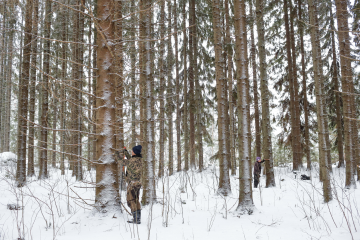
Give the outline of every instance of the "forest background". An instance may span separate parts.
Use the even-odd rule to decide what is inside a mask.
[[[266,187],[275,187],[274,166],[290,166],[295,171],[317,167],[323,187],[324,203],[333,199],[330,182],[333,163],[346,172],[345,187],[352,188],[360,178],[360,149],[358,127],[360,92],[358,70],[359,1],[294,1],[192,0],[124,1],[46,0],[0,1],[1,33],[0,79],[1,83],[0,107],[0,152],[11,151],[17,154],[16,182],[18,187],[24,187],[28,178],[35,176],[42,180],[49,177],[48,166],[60,169],[62,175],[68,167],[78,181],[83,181],[83,171],[96,169],[95,207],[105,210],[119,205],[119,185],[122,166],[117,161],[113,153],[139,144],[143,146],[144,167],[142,204],[146,205],[156,201],[155,181],[164,176],[171,176],[175,171],[204,170],[211,162],[219,165],[218,194],[225,196],[231,193],[230,176],[239,173],[239,194],[238,211],[252,214],[252,164],[257,155],[269,160],[265,165]],[[272,124],[280,133],[273,134]]]

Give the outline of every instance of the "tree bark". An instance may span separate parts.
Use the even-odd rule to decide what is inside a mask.
[[[238,100],[237,104],[238,118],[238,133],[240,153],[239,180],[239,202],[237,210],[243,213],[252,214],[254,206],[252,196],[251,171],[252,173],[251,162],[251,150],[249,147],[251,143],[249,128],[250,128],[248,119],[249,113],[248,114],[249,108],[247,107],[249,104],[249,95],[248,82],[249,82],[247,69],[248,65],[247,40],[246,21],[246,9],[244,0],[234,0],[235,35],[236,71]]]
[[[160,52],[159,59],[159,65],[160,83],[159,90],[160,114],[159,119],[160,117],[159,124],[160,132],[159,141],[159,145],[160,149],[159,154],[159,166],[158,177],[162,177],[164,174],[164,163],[165,153],[164,149],[165,145],[165,120],[164,122],[165,114],[164,92],[165,90],[165,68],[164,64],[165,46],[164,38],[165,34],[165,1],[161,1],[160,4],[160,45],[159,54]]]
[[[198,68],[198,53],[197,24],[198,20],[197,22],[196,10],[192,11],[194,28],[193,35],[193,46],[194,44],[193,50],[194,54],[193,58],[194,58],[193,62],[194,70],[193,68],[194,74],[195,88],[196,102],[194,97],[194,102],[196,106],[196,138],[197,142],[198,158],[199,169],[200,173],[202,171],[204,167],[203,152],[203,144],[202,137],[203,139],[203,134],[202,115],[203,117],[202,108],[202,104],[203,100],[202,99],[202,95],[200,86],[200,82]],[[196,4],[195,0],[192,0],[193,8],[196,9],[195,3]]]
[[[29,106],[29,135],[28,137],[29,141],[28,146],[29,144],[28,151],[28,168],[27,175],[30,177],[35,175],[34,162],[34,153],[35,147],[34,149],[35,139],[35,125],[33,124],[35,121],[35,95],[36,79],[37,79],[36,75],[37,71],[36,72],[37,48],[37,40],[38,30],[38,0],[33,0],[33,22],[32,35],[33,33],[31,56],[31,62],[32,66],[30,72],[31,77],[30,78]]]
[[[144,172],[144,181],[142,202],[145,206],[145,204],[152,204],[155,200],[156,196],[155,187],[155,176],[154,171],[155,167],[154,162],[154,147],[153,149],[154,142],[153,127],[154,123],[153,114],[152,104],[153,100],[153,90],[152,61],[151,44],[149,40],[151,39],[152,27],[152,16],[151,9],[144,11],[150,7],[150,0],[141,0],[140,5],[140,17],[142,26],[140,30],[140,39],[145,41],[143,46],[145,51],[143,57],[144,68],[141,72],[145,81],[144,91],[145,97],[145,104],[144,108],[146,112],[145,117],[147,122],[145,132],[146,130],[146,156]]]
[[[169,172],[169,176],[173,175],[173,160],[174,156],[173,151],[173,114],[174,108],[173,99],[172,95],[174,94],[173,91],[173,81],[172,77],[173,63],[173,59],[172,40],[171,36],[172,30],[172,8],[171,1],[169,0],[167,1],[168,9],[168,30],[167,34],[170,36],[167,41],[167,94],[171,96],[171,97],[172,98],[167,98],[167,107],[168,129],[168,133],[169,155],[168,164]]]
[[[326,138],[329,134],[328,133],[328,127],[326,123],[325,118],[327,118],[327,113],[325,105],[324,92],[324,85],[323,66],[321,57],[320,36],[318,28],[318,19],[317,8],[318,2],[313,0],[308,0],[309,10],[309,14],[311,29],[311,34],[312,52],[315,83],[317,113],[319,145],[320,157],[320,163],[321,179],[323,183],[323,190],[324,202],[329,202],[332,198],[329,168],[331,168],[330,161],[328,160],[330,148],[329,143]]]
[[[270,95],[268,87],[267,65],[266,61],[265,40],[265,26],[263,18],[264,12],[264,4],[263,0],[256,0],[256,18],[258,37],[258,46],[260,65],[260,75],[262,114],[262,124],[263,146],[263,159],[270,159],[265,162],[266,176],[266,187],[275,187],[275,181],[273,165],[271,134],[270,107]]]
[[[229,160],[231,164],[231,175],[236,175],[236,169],[235,146],[235,142],[234,138],[235,134],[234,127],[234,117],[233,88],[233,74],[232,76],[233,70],[233,52],[230,31],[230,26],[231,26],[229,14],[229,5],[228,0],[225,0],[225,9],[224,7],[225,15],[225,29],[226,33],[225,37],[227,54],[227,68],[228,77],[227,75],[228,87],[228,91],[229,113],[229,131],[230,147],[229,151],[230,155],[229,154],[230,159]],[[255,109],[256,112],[256,106]],[[199,108],[200,110],[200,105]]]
[[[309,122],[309,110],[307,96],[306,74],[305,58],[304,41],[303,37],[304,35],[304,25],[302,21],[302,7],[301,9],[302,0],[298,0],[298,6],[299,10],[298,15],[298,26],[300,38],[301,63],[302,68],[301,70],[302,80],[304,108],[304,114],[305,142],[305,146],[304,146],[307,164],[307,170],[311,170],[310,146]]]
[[[136,135],[136,104],[135,98],[136,96],[135,92],[136,88],[136,59],[137,55],[136,42],[135,42],[131,45],[130,49],[131,63],[131,91],[132,95],[131,108],[131,142],[130,146],[132,147],[137,145],[136,142],[137,142]],[[136,17],[134,13],[131,17],[131,23],[132,31],[130,32],[132,39],[135,39],[137,31],[136,28]],[[135,11],[135,0],[131,0],[131,7],[132,11]]]
[[[114,90],[116,82],[112,71],[112,67],[114,56],[113,50],[109,44],[114,40],[114,24],[113,19],[114,4],[112,0],[98,0],[97,5],[97,16],[100,16],[98,24],[97,45],[97,67],[98,75],[96,89],[96,110],[97,108],[96,121],[97,125],[96,132],[97,139],[96,144],[96,157],[97,161],[96,168],[96,182],[95,203],[102,208],[108,208],[117,207],[119,198],[118,185],[118,174],[117,163],[112,152],[116,142],[114,122],[116,121],[115,116],[115,97]]]
[[[347,1],[341,0],[335,0],[339,43],[341,72],[342,92],[345,92],[342,96],[343,102],[344,128],[345,153],[346,171],[346,177],[345,186],[348,188],[355,187],[354,170],[353,168],[355,159],[353,149],[357,143],[353,142],[353,134],[359,134],[353,127],[352,121],[349,119],[353,118],[353,112],[351,97],[350,93],[353,85],[351,66],[350,43],[349,29],[348,24],[348,20],[349,14],[347,10]]]
[[[228,156],[227,141],[228,138],[226,128],[226,116],[227,112],[226,106],[227,98],[226,100],[225,89],[226,81],[224,73],[225,64],[222,46],[222,30],[223,26],[221,23],[221,19],[220,0],[212,0],[213,26],[214,38],[215,60],[216,82],[217,105],[218,121],[218,126],[219,156],[220,174],[218,192],[220,194],[226,196],[231,193],[231,188],[229,174]]]
[[[295,135],[292,136],[296,137],[291,139],[295,140],[295,151],[296,163],[294,168],[297,170],[302,169],[302,158],[303,154],[302,149],[301,131],[300,128],[301,124],[300,119],[300,105],[299,90],[299,86],[297,78],[297,70],[298,72],[296,58],[297,54],[295,44],[295,40],[294,21],[296,14],[296,10],[290,5],[289,7],[290,11],[290,40],[292,56],[292,68],[293,66],[292,72],[293,76],[292,81],[293,79],[294,102],[294,107],[295,129]]]
[[[25,34],[24,39],[24,47],[23,51],[21,77],[19,87],[19,102],[18,117],[19,115],[18,124],[18,135],[17,152],[17,166],[16,177],[18,186],[22,187],[26,181],[26,163],[27,133],[27,128],[28,106],[28,91],[29,81],[30,73],[29,75],[30,68],[31,36],[30,34]],[[27,0],[25,8],[25,32],[32,33],[32,0]]]
[[[331,31],[332,56],[332,63],[334,87],[336,100],[336,116],[337,138],[337,142],[338,156],[338,167],[341,168],[345,167],[344,155],[343,144],[343,129],[342,125],[341,104],[341,96],[339,84],[339,78],[338,80],[339,74],[338,69],[336,52],[335,39],[335,32],[336,30],[334,25],[334,21],[335,20],[331,19],[331,27],[333,31]],[[331,17],[333,15],[331,10],[330,9],[330,13]],[[332,2],[331,5],[329,6],[332,6]]]
[[[180,89],[179,74],[178,47],[178,37],[177,30],[178,32],[177,21],[174,22],[174,29],[175,35],[174,33],[175,43],[175,71],[176,77],[175,75],[176,101],[176,124],[177,144],[177,172],[181,171],[181,165],[182,161],[181,156],[182,158],[181,151],[181,112],[180,107],[181,109],[180,100]],[[174,0],[174,19],[176,19],[177,20],[178,16],[176,0]]]
[[[195,8],[195,0],[189,0],[189,26],[193,26],[191,27],[189,29],[189,63],[190,63],[188,72],[189,72],[188,78],[189,84],[189,111],[190,133],[190,166],[191,170],[196,168],[195,158],[196,154],[195,147],[195,116],[194,81],[194,45],[193,41],[194,29],[195,18],[194,20]]]
[[[183,19],[183,69],[183,81],[184,85],[183,96],[183,101],[184,105],[183,109],[184,115],[183,113],[183,118],[184,140],[184,159],[185,165],[184,169],[185,171],[189,170],[189,150],[190,152],[189,145],[189,139],[188,118],[188,79],[187,58],[187,46],[188,42],[186,30],[186,18],[187,20],[186,13],[186,1],[184,0],[183,3],[182,9]]]
[[[296,107],[295,88],[294,83],[296,80],[294,73],[293,60],[291,50],[291,36],[289,24],[288,10],[287,1],[289,0],[284,0],[284,17],[286,33],[286,47],[287,51],[288,73],[287,77],[289,82],[290,102],[291,122],[291,138],[293,158],[293,170],[299,170],[299,157],[297,151],[298,151],[299,137],[297,134],[299,132],[297,128]]]

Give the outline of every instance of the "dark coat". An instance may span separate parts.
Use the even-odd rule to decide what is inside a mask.
[[[262,160],[261,162],[256,161],[254,165],[254,177],[255,179],[259,179],[261,172],[261,163],[262,163],[266,160]]]

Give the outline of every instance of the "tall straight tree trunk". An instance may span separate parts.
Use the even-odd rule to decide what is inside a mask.
[[[152,162],[154,178],[153,183],[155,180],[155,176],[156,170],[155,172],[156,158],[157,156],[155,155],[156,149],[156,138],[155,129],[156,125],[154,120],[157,112],[153,109],[155,109],[155,98],[151,96],[151,117],[152,121],[150,126],[152,139],[153,139],[152,144],[152,151],[153,155],[152,158]],[[154,75],[155,69],[155,42],[151,41],[149,45],[150,57],[150,77],[151,83],[150,87],[152,94],[152,96],[154,95],[154,91],[157,81],[156,83]],[[150,39],[153,39],[155,35],[155,24],[153,24],[154,15],[154,11],[148,11],[150,12],[150,16],[149,17],[151,20],[149,36]],[[155,190],[153,196],[155,199],[155,192],[156,194]],[[149,5],[149,9],[150,7],[152,5]],[[152,184],[155,186],[155,183]],[[147,139],[148,143],[149,139]]]
[[[29,133],[28,140],[29,138],[28,155],[28,168],[27,175],[30,177],[35,175],[34,163],[34,159],[35,129],[35,125],[33,124],[35,121],[35,95],[36,79],[37,79],[36,75],[37,71],[36,72],[37,52],[37,40],[38,30],[38,0],[33,0],[33,24],[32,33],[33,33],[31,61],[32,66],[31,68],[30,81],[29,104]]]
[[[52,127],[53,134],[52,135],[52,146],[51,159],[52,167],[56,169],[56,159],[57,139],[57,131],[58,111],[58,93],[59,85],[57,81],[54,84],[55,86],[53,91],[55,95],[53,98],[53,108],[52,112],[53,116]],[[56,43],[55,51],[56,53],[56,59],[55,66],[59,65],[59,58],[58,54],[59,50],[58,43]],[[55,72],[55,79],[59,79],[59,77],[58,68],[56,67]]]
[[[71,128],[72,130],[70,134],[71,136],[71,155],[69,156],[70,162],[70,169],[74,171],[72,171],[72,176],[78,177],[78,158],[77,154],[79,150],[78,139],[78,121],[80,117],[80,114],[78,106],[79,104],[78,93],[80,77],[79,74],[79,68],[78,64],[79,60],[79,53],[80,49],[78,44],[73,44],[72,55],[72,77],[73,81],[72,82],[71,97],[72,101],[71,106]],[[73,34],[73,42],[79,42],[79,33],[80,29],[79,24],[79,12],[73,10],[73,16],[74,22],[73,29],[74,27]],[[77,11],[81,0],[75,0],[75,5],[77,5]]]
[[[116,74],[115,80],[116,82],[115,94],[116,96],[115,101],[116,99],[116,137],[117,135],[116,142],[116,149],[124,149],[124,130],[123,115],[124,99],[124,95],[123,91],[124,87],[123,62],[124,64],[123,57],[123,22],[122,18],[123,4],[121,1],[115,1],[115,18],[119,20],[115,24],[115,37],[116,41],[115,50],[115,67],[114,67]]]
[[[257,75],[256,53],[256,49],[254,37],[254,25],[253,23],[251,30],[251,54],[250,52],[251,57],[252,69],[253,81],[254,103],[255,126],[255,143],[256,154],[257,158],[262,156],[261,151],[261,135],[260,126],[259,109],[258,96]],[[250,13],[253,14],[252,6],[251,2]],[[261,12],[259,13],[258,14],[256,10],[257,15],[262,14],[262,9],[260,9]],[[250,18],[254,19],[254,16],[250,16]],[[257,16],[258,19],[261,16]],[[258,30],[258,35],[259,33],[259,28]]]
[[[131,142],[130,146],[132,147],[136,145],[136,102],[135,100],[136,96],[135,92],[136,88],[136,59],[137,55],[136,42],[135,42],[131,45],[130,49],[131,63],[131,91],[132,95],[131,108]],[[135,39],[137,31],[136,28],[136,17],[134,13],[131,17],[131,25],[132,29],[130,32],[132,39]],[[135,0],[131,0],[131,11],[135,11]]]
[[[93,56],[93,63],[92,67],[93,67],[92,88],[92,92],[93,96],[92,101],[93,104],[92,109],[92,122],[96,122],[97,113],[96,108],[96,101],[97,81],[97,73],[98,75],[97,66],[97,48],[96,46],[98,33],[94,23],[94,36],[93,43],[94,47]],[[92,142],[93,146],[92,147],[93,151],[91,160],[93,168],[96,160],[97,150],[96,151],[97,141],[96,133],[97,129],[97,125],[93,123],[92,130]],[[98,6],[97,1],[99,0],[94,0],[94,15],[97,16],[98,9],[97,6]]]
[[[61,104],[60,109],[61,107],[60,122],[60,127],[61,129],[65,129],[65,123],[66,115],[65,117],[66,106],[65,95],[66,95],[65,91],[65,86],[67,74],[67,62],[65,61],[66,57],[66,53],[67,45],[65,42],[67,39],[67,10],[64,6],[61,13],[62,15],[62,26],[61,24],[62,32],[61,56],[62,60],[61,69],[62,74],[61,75],[62,82],[61,87],[61,95],[60,93],[61,99]],[[60,135],[61,150],[60,161],[60,165],[61,175],[65,175],[65,153],[66,149],[65,140],[65,132],[61,130]]]
[[[228,87],[228,91],[229,113],[229,133],[230,145],[229,154],[231,165],[231,175],[236,175],[236,171],[235,148],[235,142],[234,138],[235,134],[234,127],[234,117],[233,88],[233,74],[232,76],[233,70],[233,53],[231,40],[230,29],[231,24],[229,14],[229,5],[228,0],[224,1],[225,6],[224,10],[225,12],[225,41],[227,52],[227,69],[228,77],[227,75]],[[200,109],[200,105],[198,108]]]
[[[194,82],[194,46],[193,44],[194,26],[195,0],[190,0],[189,3],[189,26],[191,26],[189,29],[189,72],[188,78],[189,84],[189,110],[190,132],[190,166],[191,170],[196,168],[195,159],[196,154],[195,153],[195,115]]]
[[[186,0],[183,0],[182,12],[183,18],[183,72],[183,84],[184,88],[183,93],[183,100],[184,104],[183,111],[184,112],[183,117],[184,140],[184,159],[185,165],[184,169],[185,171],[189,170],[189,139],[188,118],[188,80],[187,59],[187,45],[188,43],[186,29],[186,18],[187,20],[186,13]]]
[[[295,137],[296,142],[295,143],[296,147],[295,150],[295,154],[297,158],[296,169],[298,169],[302,168],[302,155],[303,155],[301,143],[301,134],[300,125],[301,127],[300,117],[301,113],[300,112],[299,86],[297,78],[297,64],[296,58],[297,54],[296,50],[295,41],[294,20],[296,15],[296,10],[291,5],[290,7],[290,39],[292,55],[293,77],[294,100],[295,106],[294,104],[295,118]]]
[[[290,102],[291,122],[291,137],[293,160],[293,169],[298,171],[299,167],[299,157],[297,151],[298,150],[299,138],[297,129],[296,112],[296,108],[295,103],[296,105],[295,90],[294,81],[296,81],[296,77],[294,80],[294,73],[293,60],[291,52],[291,36],[289,24],[288,10],[287,1],[289,0],[284,0],[284,17],[286,33],[286,45],[287,53],[288,71],[288,75],[287,77],[289,81]]]
[[[30,72],[30,63],[31,41],[31,34],[25,34],[24,39],[24,45],[21,69],[21,77],[19,87],[19,102],[18,117],[19,115],[18,124],[18,128],[17,159],[17,167],[16,176],[17,182],[20,187],[24,185],[26,181],[26,163],[27,133],[27,128],[28,106],[28,91]],[[32,0],[27,0],[25,7],[25,32],[32,33]]]
[[[167,41],[167,84],[168,82],[167,89],[167,94],[171,96],[172,97],[167,99],[167,104],[168,132],[169,155],[168,161],[169,175],[173,175],[174,154],[173,153],[173,120],[174,102],[173,104],[174,99],[172,95],[174,94],[173,91],[173,80],[172,76],[173,64],[173,60],[172,39],[171,35],[172,31],[172,5],[170,0],[167,1],[168,9],[168,30],[167,34],[170,36]]]
[[[343,102],[344,128],[345,151],[346,173],[346,177],[345,186],[348,188],[355,186],[353,163],[355,160],[353,149],[357,143],[353,142],[353,138],[352,134],[358,134],[358,132],[353,128],[352,121],[349,119],[353,118],[351,95],[348,95],[351,91],[353,83],[351,67],[350,40],[348,22],[349,14],[347,10],[347,1],[339,0],[335,0],[339,43],[341,72],[342,92],[345,92],[342,96]]]
[[[331,31],[332,56],[333,72],[333,76],[334,86],[336,101],[336,118],[337,134],[337,138],[338,160],[338,167],[341,168],[345,167],[344,155],[343,144],[343,130],[342,125],[341,104],[341,99],[339,83],[339,78],[338,80],[339,74],[338,69],[336,52],[335,39],[335,32],[336,30],[334,25],[334,21],[335,20],[331,19],[331,27],[333,31]],[[330,11],[330,15],[333,16],[331,9]],[[331,5],[332,7],[332,2]]]
[[[4,146],[4,150],[7,152],[11,151],[10,150],[10,141],[11,119],[11,101],[12,85],[13,65],[13,56],[14,58],[13,49],[13,43],[14,39],[15,31],[13,30],[16,24],[16,17],[15,4],[14,2],[10,2],[9,11],[10,12],[9,27],[11,29],[9,33],[9,45],[8,47],[9,51],[7,64],[7,68],[6,91],[6,95],[5,93],[6,99],[5,106],[6,113],[5,117],[4,140],[5,141]]]
[[[77,130],[79,131],[77,134],[77,147],[78,145],[77,152],[77,180],[80,181],[83,179],[82,162],[82,134],[81,134],[83,123],[82,125],[83,119],[83,111],[82,107],[83,105],[82,96],[84,77],[85,76],[83,67],[84,59],[84,46],[83,44],[78,44],[79,49],[78,52],[78,62],[79,60],[78,69],[78,77],[79,75],[78,88],[77,97],[78,107],[77,105],[79,115],[77,119]],[[81,13],[84,12],[85,0],[80,0],[80,13],[78,13],[79,23],[79,42],[82,43],[84,40],[84,14]]]
[[[309,10],[309,14],[311,29],[312,54],[313,60],[316,97],[317,115],[318,129],[319,127],[318,135],[319,139],[320,163],[321,179],[323,183],[323,190],[324,202],[329,202],[332,198],[329,169],[332,166],[327,164],[331,161],[328,160],[330,148],[329,143],[326,138],[329,134],[327,125],[325,119],[327,115],[324,96],[324,85],[323,66],[321,56],[321,52],[320,39],[318,19],[317,7],[319,3],[313,0],[308,0]]]
[[[160,84],[159,89],[160,107],[159,126],[160,130],[159,143],[159,150],[160,148],[159,157],[159,166],[158,177],[162,177],[164,174],[164,163],[165,153],[164,149],[165,145],[165,120],[164,122],[165,114],[164,92],[165,90],[165,68],[164,64],[165,46],[164,38],[165,34],[165,1],[161,1],[160,4],[160,45],[159,54],[160,52],[159,59],[159,64]]]
[[[240,154],[239,177],[239,202],[237,210],[243,213],[252,214],[254,206],[252,196],[251,174],[252,170],[251,165],[251,149],[249,148],[251,139],[250,140],[249,123],[248,118],[249,114],[248,112],[249,108],[247,107],[249,104],[248,88],[249,84],[247,68],[248,67],[247,42],[246,19],[246,9],[244,0],[234,0],[234,11],[235,43],[237,87],[237,93],[239,97],[237,104],[238,120],[238,129]]]
[[[202,140],[203,136],[202,115],[203,117],[202,108],[202,95],[200,86],[200,82],[198,68],[198,60],[197,62],[198,54],[198,50],[197,27],[197,23],[196,10],[192,11],[194,28],[193,35],[193,46],[194,44],[193,50],[194,54],[193,59],[194,57],[193,63],[194,69],[193,67],[194,74],[195,88],[196,102],[194,97],[194,99],[196,106],[196,135],[198,155],[199,169],[200,173],[202,171],[204,167],[203,152],[203,142]],[[195,0],[192,0],[192,4],[194,5],[196,4]],[[196,9],[196,5],[192,8]]]
[[[256,18],[258,38],[258,46],[260,65],[261,105],[262,103],[262,124],[263,144],[263,148],[262,150],[264,159],[270,159],[265,163],[266,173],[266,187],[275,187],[275,180],[273,166],[272,146],[271,137],[271,132],[270,109],[270,95],[268,87],[267,65],[266,61],[265,38],[265,26],[263,18],[264,18],[264,4],[263,0],[256,0]]]
[[[216,82],[217,103],[218,123],[219,158],[220,174],[218,192],[220,194],[226,196],[231,193],[231,188],[229,175],[228,154],[227,143],[226,118],[226,103],[227,99],[226,99],[224,86],[226,85],[225,81],[226,81],[224,73],[225,62],[223,57],[222,40],[222,28],[221,19],[220,0],[212,0],[213,26],[214,38],[215,60]]]
[[[143,191],[142,204],[152,204],[156,198],[155,187],[155,176],[154,171],[155,167],[154,162],[154,151],[153,144],[154,146],[153,125],[154,125],[152,104],[153,100],[153,90],[152,61],[151,44],[149,40],[151,39],[152,27],[152,16],[151,9],[146,11],[150,6],[151,1],[147,0],[141,0],[140,5],[140,19],[141,23],[140,34],[140,39],[144,41],[143,43],[144,51],[144,55],[142,56],[144,64],[141,78],[145,80],[144,92],[145,98],[145,104],[144,108],[146,112],[145,111],[146,125],[146,157],[145,161],[143,187]]]
[[[93,98],[90,94],[92,93],[92,69],[91,67],[92,63],[91,59],[92,55],[92,50],[93,46],[89,45],[88,52],[88,64],[89,68],[88,69],[88,84],[87,82],[88,88],[88,94],[89,92],[88,99],[88,104],[87,106],[88,110],[87,115],[88,119],[91,119],[92,115],[92,104]],[[93,138],[92,134],[88,134],[87,153],[88,157],[86,158],[88,159],[87,164],[87,170],[90,171],[92,166],[91,162],[92,158],[92,147],[91,142]],[[88,40],[91,44],[92,28],[92,23],[90,19],[88,21],[89,30],[88,31]],[[92,129],[92,123],[93,122],[89,121],[88,126],[88,132],[91,133]]]
[[[174,25],[174,29],[175,35],[174,33],[175,43],[175,71],[176,77],[175,75],[176,101],[176,121],[177,147],[177,172],[181,171],[181,165],[182,161],[181,156],[182,158],[181,151],[181,116],[180,107],[181,109],[180,100],[180,88],[179,75],[178,48],[178,35],[177,30],[178,32],[177,22],[178,14],[177,10],[178,8],[176,2],[176,0],[174,0],[174,17],[175,21]]]
[[[96,121],[97,125],[96,132],[97,141],[96,142],[96,184],[95,201],[97,205],[103,208],[110,208],[118,206],[119,197],[118,184],[118,173],[117,162],[113,154],[113,148],[116,143],[115,130],[114,123],[116,122],[115,115],[115,97],[114,90],[116,82],[112,73],[113,67],[114,53],[109,43],[114,40],[114,24],[113,20],[114,8],[114,2],[111,0],[97,0],[97,16],[108,16],[105,18],[100,18],[98,22],[98,27],[97,42],[97,68],[98,75],[96,89],[96,110],[97,108]]]
[[[146,117],[146,100],[145,96],[146,90],[146,49],[145,45],[146,33],[146,13],[141,11],[139,15],[139,37],[140,41],[139,42],[139,66],[140,74],[139,78],[140,88],[140,97],[141,95],[140,104],[140,143],[144,149],[147,149],[146,142],[147,135],[146,132],[146,124],[147,126]],[[146,10],[146,0],[142,0],[139,4],[139,9]],[[143,151],[142,155],[145,160],[147,156],[147,151]],[[145,184],[147,184],[145,181],[144,184],[143,199],[145,199],[144,196],[146,196]],[[145,177],[146,171],[143,174],[143,180]]]
[[[301,6],[302,4],[302,0],[298,0],[298,26],[300,38],[301,63],[302,68],[301,70],[302,80],[304,108],[304,118],[305,138],[305,147],[304,145],[305,150],[307,166],[307,170],[311,170],[310,146],[309,122],[309,110],[307,96],[306,74],[305,58],[304,41],[304,24],[302,21],[302,10]]]
[[[48,150],[47,152],[48,145],[47,140],[48,142],[48,115],[49,101],[48,97],[49,79],[49,75],[51,74],[50,69],[50,41],[45,41],[44,52],[43,71],[44,73],[42,85],[42,102],[41,133],[40,166],[39,175],[39,179],[47,178],[48,176],[47,168],[48,156]],[[48,39],[50,38],[51,24],[51,20],[52,16],[51,11],[51,0],[47,0],[45,4],[45,28],[44,37]]]
[[[1,136],[5,136],[5,127],[6,103],[5,105],[6,99],[6,77],[7,73],[6,69],[7,61],[8,49],[7,45],[8,43],[6,30],[5,30],[8,26],[7,24],[9,20],[7,19],[8,11],[7,6],[7,2],[4,2],[2,8],[2,28],[3,28],[1,37],[2,37],[1,43],[2,45],[2,49],[1,60],[0,65],[1,63],[0,82],[0,132]],[[0,139],[0,151],[2,152],[4,151],[5,139],[6,138],[2,137]]]

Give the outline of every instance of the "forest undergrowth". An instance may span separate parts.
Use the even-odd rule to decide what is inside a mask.
[[[39,180],[35,178],[30,179],[24,188],[17,188],[14,178],[14,169],[2,168],[0,174],[0,240],[11,239],[64,239],[68,240],[77,239],[170,239],[246,239],[360,239],[360,215],[359,204],[360,194],[358,189],[345,189],[345,171],[334,166],[331,181],[334,199],[328,203],[323,203],[322,185],[319,181],[318,169],[316,167],[310,172],[305,171],[294,174],[289,167],[275,167],[276,188],[265,188],[265,176],[261,177],[260,188],[253,188],[253,195],[255,210],[251,215],[240,215],[236,210],[238,202],[239,186],[238,175],[231,177],[231,194],[226,197],[217,194],[219,169],[215,166],[210,165],[202,172],[192,171],[175,173],[172,177],[165,176],[156,180],[157,200],[153,205],[143,206],[141,225],[133,225],[126,222],[130,218],[126,204],[126,192],[122,191],[122,209],[110,212],[100,213],[94,204],[95,192],[95,171],[84,171],[84,181],[76,181],[68,169],[63,177],[59,169],[51,168],[48,179]],[[311,175],[311,180],[304,181],[299,178],[301,174]]]

